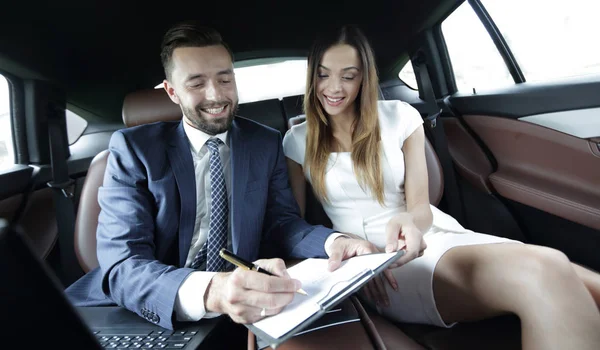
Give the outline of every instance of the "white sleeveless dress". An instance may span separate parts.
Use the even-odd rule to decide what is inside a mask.
[[[383,151],[381,161],[384,182],[385,206],[381,206],[368,192],[363,191],[354,175],[350,152],[342,152],[330,154],[325,176],[326,188],[329,203],[323,203],[323,208],[332,222],[334,230],[356,234],[373,243],[382,250],[385,246],[385,229],[388,222],[397,213],[406,211],[404,188],[405,167],[402,147],[404,142],[423,122],[419,112],[407,103],[400,101],[379,101],[378,105]],[[463,227],[454,218],[431,205],[433,216],[433,225],[424,235],[427,246],[423,256],[393,270],[399,285],[399,292],[395,291],[386,283],[390,303],[390,307],[376,307],[380,313],[398,322],[420,323],[446,327],[452,326],[443,322],[435,305],[432,283],[435,266],[444,253],[455,246],[507,242],[518,242],[504,238],[474,232]],[[285,135],[283,141],[284,152],[286,156],[300,165],[304,165],[307,126],[306,122],[293,126]],[[310,181],[308,169],[303,167],[307,180]]]

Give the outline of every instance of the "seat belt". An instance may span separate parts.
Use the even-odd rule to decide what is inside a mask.
[[[464,226],[466,224],[460,192],[454,166],[448,147],[446,136],[442,122],[437,122],[443,110],[437,104],[426,62],[424,54],[418,53],[413,60],[418,71],[420,79],[420,90],[426,105],[427,115],[424,119],[425,129],[442,165],[444,180],[444,196],[448,209],[448,213],[452,216]]]
[[[58,232],[58,239],[60,254],[60,260],[61,268],[59,272],[64,285],[67,286],[80,276],[81,272],[78,262],[75,256],[74,243],[74,232],[75,214],[74,205],[72,200],[73,194],[71,188],[75,181],[69,177],[67,162],[67,155],[66,150],[68,146],[66,140],[67,136],[62,126],[64,124],[65,110],[53,104],[49,104],[46,111],[48,123],[49,140],[52,174],[52,180],[46,184],[54,190],[54,200]]]

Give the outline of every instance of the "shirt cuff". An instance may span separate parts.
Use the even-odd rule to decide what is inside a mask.
[[[189,274],[189,275],[183,282],[178,290],[175,305],[175,313],[178,321],[197,321],[203,318],[212,318],[222,315],[219,313],[211,312],[207,312],[204,303],[204,296],[207,290],[207,288],[216,272],[195,271]]]
[[[332,232],[328,237],[325,242],[324,247],[326,253],[329,257],[331,255],[330,248],[330,247],[334,240],[341,236],[349,238],[351,238],[347,235],[342,233],[336,232]]]

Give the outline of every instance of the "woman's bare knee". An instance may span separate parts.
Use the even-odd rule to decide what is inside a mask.
[[[484,318],[504,313],[515,313],[521,320],[524,340],[530,345],[538,344],[552,336],[560,340],[581,339],[582,343],[589,342],[597,342],[597,332],[600,320],[592,298],[567,257],[564,253],[550,248],[520,244],[489,244],[491,245],[458,247],[451,250],[441,259],[434,275],[434,295],[438,304],[438,310],[446,322],[473,320],[479,317]],[[550,343],[557,343],[554,338]],[[562,348],[578,348],[572,346]],[[456,300],[457,294],[461,299]]]
[[[499,251],[511,251],[512,247],[506,247],[502,244],[487,244],[483,245],[460,246],[453,248],[443,255],[434,271],[433,286],[434,296],[438,311],[446,323],[478,320],[495,316],[510,312],[503,304],[496,301],[505,299],[497,295],[498,289],[492,285],[498,281],[507,279],[502,276],[510,267],[504,266]]]
[[[569,282],[577,276],[567,257],[562,252],[550,248],[517,244],[488,244],[490,245],[456,247],[447,253],[440,261],[434,275],[434,292],[438,309],[446,321],[454,321],[470,319],[506,313],[520,314],[524,308],[532,307],[548,298],[539,298],[543,295],[549,297],[548,292],[558,285]]]
[[[530,281],[534,281],[539,285],[540,283],[544,284],[548,283],[550,284],[557,283],[566,279],[571,279],[576,277],[575,271],[567,256],[561,251],[551,248],[541,246],[529,245],[524,247],[526,251],[517,261],[519,269],[517,271],[523,278]],[[526,285],[532,285],[526,281]]]

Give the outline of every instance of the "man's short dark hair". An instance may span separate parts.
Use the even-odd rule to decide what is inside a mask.
[[[178,23],[173,26],[165,33],[161,46],[161,60],[167,80],[171,78],[172,68],[171,62],[173,53],[176,48],[185,47],[202,47],[216,45],[222,45],[227,49],[233,62],[234,60],[233,54],[229,46],[224,42],[220,33],[216,30],[212,28],[203,26],[201,23],[192,20]]]

